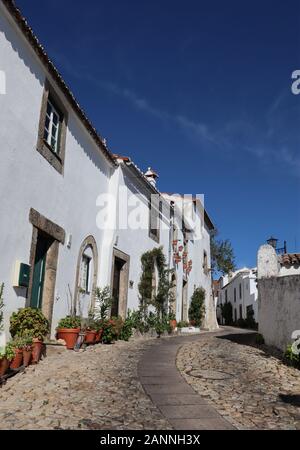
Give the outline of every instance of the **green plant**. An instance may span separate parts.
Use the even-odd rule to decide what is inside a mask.
[[[113,322],[109,320],[105,320],[102,327],[103,331],[102,337],[102,341],[104,344],[108,344],[113,343],[116,339],[117,341],[118,335],[117,337],[115,326]]]
[[[216,235],[218,234],[217,229],[211,237],[211,267],[213,272],[216,273],[218,272],[224,275],[229,273],[235,270],[235,260],[234,251],[231,243],[228,239],[226,240],[216,240]]]
[[[184,328],[189,326],[189,323],[186,321],[179,321],[177,324],[177,328]]]
[[[160,318],[164,314],[167,306],[170,302],[174,301],[174,295],[172,291],[173,284],[170,278],[170,274],[172,271],[168,269],[165,256],[163,252],[163,248],[160,247],[144,253],[141,258],[142,272],[138,287],[140,296],[140,309],[146,316],[149,305],[155,306],[156,313]],[[158,284],[156,292],[154,293],[152,284],[155,267],[157,268],[158,274]]]
[[[14,348],[11,342],[9,342],[6,346],[4,352],[0,354],[0,358],[4,358],[5,357],[10,361],[15,358],[15,353]]]
[[[295,367],[300,368],[300,356],[299,354],[295,354],[292,348],[292,346],[290,343],[287,347],[285,354],[286,355],[284,355],[287,362]]]
[[[221,305],[221,313],[226,325],[232,325],[233,321],[232,309],[232,305],[231,302],[228,302]]]
[[[118,339],[124,325],[124,323],[122,317],[118,316],[119,317],[111,317],[110,322],[113,326],[115,335],[116,335],[116,339]]]
[[[78,316],[67,316],[64,318],[60,319],[60,320],[58,324],[57,329],[67,328],[68,329],[73,329],[80,328],[81,326],[81,318]]]
[[[262,334],[258,333],[257,335],[256,333],[255,342],[258,345],[264,345],[265,343],[265,342],[264,338]]]
[[[10,332],[13,338],[16,336],[30,335],[35,338],[43,339],[49,332],[49,323],[43,314],[41,310],[33,308],[28,307],[20,309],[16,312],[14,312],[10,318]]]
[[[112,300],[109,286],[105,286],[107,287],[101,288],[97,287],[95,291],[95,303],[94,314],[95,320],[102,321],[106,320],[108,316],[109,311],[112,304]]]
[[[123,324],[123,326],[120,332],[119,337],[120,340],[128,341],[132,335],[132,323],[130,319],[126,318]]]
[[[189,309],[189,319],[194,322],[195,326],[201,326],[204,317],[205,311],[205,291],[203,288],[199,287],[200,288],[196,288],[191,298],[191,303]]]
[[[3,331],[4,314],[3,311],[4,307],[3,294],[4,289],[4,285],[3,282],[0,286],[0,332]]]

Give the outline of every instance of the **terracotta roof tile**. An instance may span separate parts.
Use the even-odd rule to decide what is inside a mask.
[[[284,265],[300,265],[300,253],[291,254],[291,253],[289,254],[283,254],[280,259],[281,264]]]

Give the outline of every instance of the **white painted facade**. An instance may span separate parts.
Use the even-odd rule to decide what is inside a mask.
[[[239,319],[247,319],[247,309],[253,308],[255,321],[258,322],[258,307],[257,300],[258,296],[257,287],[257,272],[256,268],[252,269],[244,268],[236,271],[229,276],[227,275],[220,278],[220,289],[217,304],[217,316],[220,323],[222,323],[221,306],[227,302],[232,303],[233,315],[233,320],[236,321]]]
[[[0,208],[0,282],[4,282],[5,329],[8,336],[10,314],[19,308],[30,305],[27,288],[13,287],[12,279],[16,261],[31,265],[34,240],[34,230],[39,230],[29,219],[31,209],[35,210],[43,220],[56,225],[63,231],[65,238],[59,243],[54,278],[51,266],[48,282],[54,286],[53,309],[51,316],[53,337],[59,319],[70,313],[71,301],[80,301],[83,314],[87,315],[92,299],[93,287],[111,285],[114,251],[120,252],[127,256],[128,271],[126,309],[138,309],[138,285],[141,273],[140,256],[146,251],[162,245],[170,269],[174,268],[173,249],[173,226],[169,216],[170,204],[166,196],[161,196],[162,203],[159,240],[155,240],[149,236],[149,226],[133,228],[120,226],[119,211],[125,216],[126,203],[120,193],[126,188],[131,200],[129,206],[134,212],[136,199],[141,203],[141,215],[148,220],[149,216],[149,200],[151,193],[159,193],[155,186],[148,181],[131,162],[108,157],[105,144],[101,146],[64,91],[51,70],[38,55],[4,4],[0,1],[0,69],[6,76],[6,94],[0,96],[0,143],[1,147],[0,184],[1,199]],[[196,205],[196,217],[202,234],[200,239],[189,238],[186,243],[189,259],[193,261],[192,269],[188,275],[184,275],[182,262],[176,266],[176,320],[182,320],[183,278],[187,280],[187,309],[194,289],[201,286],[206,290],[206,327],[212,329],[216,327],[215,310],[212,297],[210,267],[210,230],[213,226],[206,213],[201,215],[201,207]],[[55,94],[66,111],[68,118],[66,129],[65,156],[63,173],[59,173],[37,149],[41,108],[46,79],[48,80]],[[82,258],[84,254],[90,261],[86,290],[75,295],[79,285],[82,291]],[[99,226],[103,205],[111,222],[104,227]],[[183,240],[181,225],[178,220],[178,240]],[[204,253],[206,261],[204,268]]]

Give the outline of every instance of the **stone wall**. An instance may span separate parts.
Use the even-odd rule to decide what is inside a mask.
[[[262,278],[258,280],[259,331],[265,338],[266,344],[273,345],[281,350],[285,350],[287,345],[292,342],[291,335],[294,330],[300,329],[300,275],[290,275],[288,276]]]

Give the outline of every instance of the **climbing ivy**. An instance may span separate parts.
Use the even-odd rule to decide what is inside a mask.
[[[142,273],[138,287],[140,296],[140,308],[145,315],[150,305],[154,306],[158,318],[162,318],[162,316],[166,314],[166,308],[169,302],[174,301],[172,291],[171,293],[172,283],[170,280],[170,272],[172,271],[167,268],[166,259],[162,247],[160,247],[144,253],[141,257]],[[155,269],[155,263],[158,270],[158,286],[156,295],[152,296],[152,280],[153,272]]]

